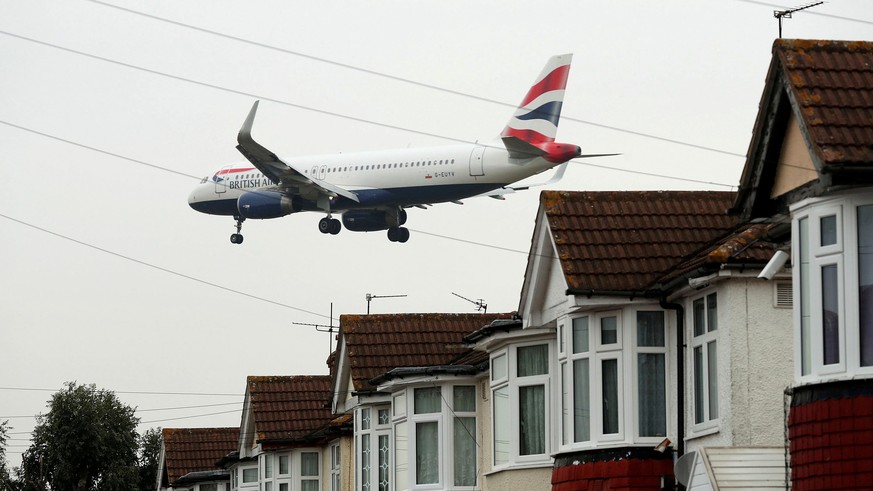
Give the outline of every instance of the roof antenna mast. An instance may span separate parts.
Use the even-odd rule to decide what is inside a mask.
[[[334,339],[333,332],[338,330],[340,326],[334,326],[333,323],[334,318],[333,315],[333,301],[330,304],[330,325],[325,325],[309,323],[292,322],[292,324],[297,325],[307,326],[314,327],[319,332],[326,332],[331,334],[329,337],[329,354],[333,352],[332,343]]]
[[[476,301],[472,300],[454,292],[450,292],[455,296],[474,304],[476,307],[476,311],[483,311],[483,314],[487,314],[487,305],[482,298]]]
[[[779,32],[779,38],[782,38],[782,18],[792,18],[792,14],[795,12],[804,10],[824,3],[824,1],[817,1],[819,2],[812,3],[805,5],[789,9],[783,10],[774,10],[774,17],[778,18]]]
[[[371,314],[370,313],[370,303],[372,299],[381,298],[396,298],[407,297],[407,294],[391,295],[378,295],[367,293],[365,297],[367,304],[367,315]]]

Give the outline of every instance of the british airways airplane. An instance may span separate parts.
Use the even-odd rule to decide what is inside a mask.
[[[557,171],[549,183],[561,178],[569,161],[582,156],[580,146],[555,141],[572,54],[551,57],[500,135],[502,140],[495,145],[465,144],[428,148],[394,150],[282,159],[252,139],[251,132],[258,105],[255,101],[238,135],[238,149],[251,165],[229,165],[204,178],[187,199],[193,210],[209,214],[234,216],[237,231],[229,238],[234,245],[242,243],[241,227],[245,219],[271,219],[302,211],[313,211],[325,214],[318,224],[319,232],[336,235],[344,227],[351,231],[386,231],[391,242],[407,242],[410,231],[403,226],[407,219],[406,208],[427,206],[442,202],[456,202],[467,197],[486,196],[502,199],[502,195],[524,188],[513,188],[511,184],[558,166]],[[332,216],[342,214],[342,223]],[[615,154],[584,155],[602,156]]]

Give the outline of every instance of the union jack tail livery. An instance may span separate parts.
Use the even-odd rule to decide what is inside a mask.
[[[554,144],[555,140],[572,57],[571,53],[550,58],[533,85],[512,116],[501,134],[504,144],[512,156],[522,158],[532,155],[543,156],[549,160],[550,155],[559,150],[560,144]],[[551,155],[555,160],[563,157]]]

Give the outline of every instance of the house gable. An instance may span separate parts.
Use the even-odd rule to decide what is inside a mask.
[[[560,309],[567,301],[567,284],[544,212],[540,206],[532,241],[522,291],[519,309],[523,322],[524,327],[535,326],[541,326],[556,318]]]
[[[819,196],[837,187],[873,184],[873,148],[869,144],[873,137],[873,42],[858,42],[777,39],[773,46],[773,55],[736,201],[731,211],[748,220],[787,214],[789,204],[805,198]]]

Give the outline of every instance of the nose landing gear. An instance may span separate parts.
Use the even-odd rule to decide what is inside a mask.
[[[245,218],[240,216],[233,216],[236,220],[236,227],[237,233],[231,234],[230,239],[231,243],[236,244],[241,244],[243,241],[243,235],[239,232],[241,232],[242,224],[245,220]]]

